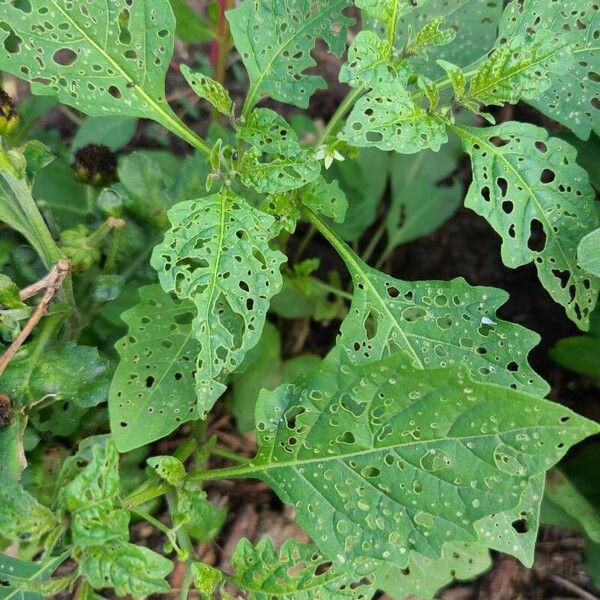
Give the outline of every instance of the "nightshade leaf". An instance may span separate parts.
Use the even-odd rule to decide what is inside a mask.
[[[170,587],[164,578],[171,572],[173,565],[171,561],[145,547],[127,543],[109,544],[78,549],[75,557],[79,564],[79,572],[90,584],[95,589],[113,588],[118,596],[132,595],[138,597],[156,593],[169,593]]]
[[[345,219],[346,213],[348,206],[348,202],[337,181],[328,182],[320,176],[319,178],[302,190],[300,197],[301,202],[313,211],[330,218],[337,223],[343,223]]]
[[[19,560],[8,555],[0,554],[0,600],[41,600],[45,597],[41,593],[41,588],[48,584],[48,578],[65,559],[65,555],[42,562],[34,562]],[[35,592],[31,590],[38,588]]]
[[[598,227],[600,220],[595,204],[595,193],[589,182],[587,174],[576,162],[576,150],[566,142],[558,138],[551,138],[545,130],[532,125],[508,121],[498,126],[483,129],[458,126],[451,127],[462,139],[465,150],[472,158],[473,183],[466,198],[465,205],[484,217],[502,237],[502,260],[511,269],[534,261],[541,282],[555,300],[566,308],[567,315],[583,329],[587,331],[590,315],[598,297],[599,281],[584,271],[577,262],[577,247],[582,237]]]
[[[403,352],[359,366],[347,364],[344,354],[333,351],[317,370],[260,397],[257,407],[258,455],[239,470],[264,480],[284,502],[294,505],[299,525],[309,534],[320,551],[357,575],[366,575],[380,569],[406,568],[412,551],[430,558],[439,558],[445,542],[477,541],[476,522],[488,515],[516,507],[530,479],[543,473],[562,458],[570,446],[600,431],[600,426],[562,406],[522,392],[470,379],[465,368],[453,366],[425,370],[412,367]]]
[[[177,204],[168,212],[172,227],[166,234],[162,243],[155,248],[151,262],[158,272],[161,285],[165,291],[174,293],[180,299],[193,301],[197,312],[192,321],[192,331],[200,345],[195,376],[197,397],[196,419],[208,411],[224,390],[227,376],[240,365],[247,351],[254,347],[260,338],[271,298],[278,293],[282,285],[280,267],[286,257],[269,246],[269,235],[274,223],[274,218],[254,208],[227,188],[223,188],[220,192],[209,197]]]
[[[423,368],[444,367],[460,363],[467,364],[472,377],[488,382],[545,395],[549,390],[548,384],[532,370],[527,361],[528,352],[540,340],[538,335],[518,325],[503,321],[496,316],[496,312],[508,299],[507,292],[495,288],[470,286],[465,280],[409,282],[393,278],[368,266],[324,224],[320,223],[319,228],[336,248],[350,271],[354,284],[353,300],[347,316],[342,324],[340,343],[353,363],[362,364],[393,354],[399,350],[410,357],[415,366]]]
[[[572,59],[566,63],[567,71],[563,62],[555,62],[548,73],[552,84],[543,92],[526,100],[533,106],[551,118],[567,126],[581,139],[588,139],[591,131],[600,134],[600,107],[598,100],[600,93],[600,82],[598,78],[600,51],[598,40],[600,33],[600,7],[598,3],[585,0],[527,0],[523,3],[515,1],[509,3],[503,15],[499,31],[499,37],[509,39],[516,36],[528,36],[534,40],[546,37],[549,32],[559,37],[564,44],[571,44]]]
[[[427,59],[428,49],[440,46],[444,46],[452,42],[456,35],[456,31],[451,28],[443,29],[444,17],[438,16],[428,21],[417,33],[414,40],[410,42],[405,52],[409,54],[417,55]]]
[[[192,323],[195,313],[195,307],[191,301],[174,299],[157,285],[139,288],[140,301],[136,306],[122,314],[121,318],[128,326],[128,332],[115,346],[121,358],[113,377],[109,398],[111,429],[116,445],[120,451],[125,452],[165,437],[185,421],[199,418],[202,414],[196,398],[194,381],[195,361],[201,347],[192,332]]]
[[[190,86],[199,97],[207,101],[218,111],[222,114],[229,117],[233,116],[234,110],[234,105],[227,90],[218,82],[198,72],[195,72],[186,65],[182,65],[179,69]]]
[[[600,227],[584,237],[579,244],[577,252],[578,261],[582,268],[587,272],[597,277],[600,277]]]
[[[570,62],[569,55],[564,49],[564,42],[551,35],[539,37],[533,42],[517,37],[495,49],[471,77],[467,98],[485,105],[501,105],[505,103],[516,104],[520,99],[528,100],[535,99],[551,85],[550,72],[562,73],[567,70]]]
[[[70,0],[31,0],[29,10],[18,7],[10,0],[0,0],[0,44],[13,35],[18,42],[12,51],[0,53],[0,69],[30,81],[33,94],[54,95],[62,102],[93,116],[118,115],[151,118],[171,129],[177,128],[180,122],[165,100],[164,81],[173,49],[173,34],[175,22],[169,3],[162,0],[113,0],[90,0],[84,4]]]
[[[301,152],[298,136],[286,120],[273,110],[265,108],[257,108],[248,115],[239,126],[237,132],[238,137],[249,143],[258,150],[264,153],[291,157]]]
[[[249,74],[250,86],[245,107],[253,108],[263,95],[268,95],[277,100],[307,109],[310,98],[315,91],[325,87],[324,78],[314,75],[306,75],[305,71],[316,64],[311,53],[318,39],[324,39],[331,52],[339,56],[345,50],[347,30],[354,20],[341,14],[351,4],[351,0],[291,0],[284,2],[274,2],[270,0],[243,0],[236,8],[227,13],[234,41]]]
[[[248,187],[252,188],[261,193],[276,194],[301,188],[315,180],[321,172],[320,162],[315,158],[314,152],[307,150],[301,150],[293,156],[282,156],[263,163],[260,159],[260,150],[250,150],[245,153],[238,166],[242,183]]]
[[[479,543],[486,547],[514,556],[529,568],[533,565],[539,525],[541,504],[544,493],[545,475],[536,476],[530,480],[525,489],[518,505],[514,509],[493,514],[482,519],[475,524],[479,539]]]
[[[148,466],[155,470],[156,474],[172,486],[177,487],[182,486],[186,475],[186,471],[182,462],[177,457],[176,456],[165,456],[158,456],[152,457],[147,460]]]
[[[376,590],[368,581],[362,581],[360,576],[353,576],[338,565],[332,565],[330,560],[321,555],[315,546],[300,543],[293,539],[287,539],[277,552],[270,538],[263,538],[255,547],[246,539],[240,540],[230,560],[234,573],[231,580],[236,587],[248,594],[251,600],[330,600],[350,599],[355,600],[370,600]]]
[[[398,82],[390,81],[379,85],[357,101],[339,138],[356,147],[376,147],[383,150],[409,154],[418,152],[426,148],[430,148],[436,151],[448,140],[444,123],[415,104],[407,90]]]
[[[457,100],[461,100],[464,96],[466,85],[466,80],[465,75],[461,68],[451,63],[441,59],[436,62],[446,73],[454,91],[454,95]]]

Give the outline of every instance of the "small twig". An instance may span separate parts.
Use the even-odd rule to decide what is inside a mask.
[[[598,597],[582,588],[576,584],[560,576],[556,575],[550,575],[553,582],[567,590],[575,594],[580,598],[587,600],[598,600]]]
[[[22,290],[20,294],[21,299],[27,299],[45,289],[45,292],[41,300],[33,313],[21,331],[19,335],[12,343],[0,359],[0,377],[6,367],[15,355],[44,315],[60,289],[64,281],[70,272],[70,263],[65,259],[61,259],[43,279],[36,283]]]

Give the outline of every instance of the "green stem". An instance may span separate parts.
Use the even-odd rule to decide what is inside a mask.
[[[327,138],[334,134],[340,122],[350,110],[353,105],[366,91],[362,88],[357,88],[351,91],[344,99],[328,123],[318,141],[316,146],[319,146],[326,142]]]
[[[370,258],[380,242],[386,232],[387,224],[385,219],[383,219],[380,224],[376,231],[371,238],[369,243],[362,255],[362,257],[365,262],[369,262]]]
[[[294,263],[299,263],[300,259],[306,250],[306,249],[316,234],[316,229],[311,224],[308,230],[307,230],[300,243],[294,255],[293,260]]]
[[[350,301],[353,299],[353,295],[345,291],[330,285],[318,279],[313,280],[317,286],[322,288],[322,289],[338,296],[346,299]]]
[[[234,462],[241,463],[246,463],[248,460],[248,458],[231,451],[221,448],[216,447],[210,450],[210,454],[216,456],[227,459]]]
[[[160,521],[147,512],[137,508],[132,507],[130,510],[136,514],[140,517],[148,522],[161,532],[164,533],[171,544],[178,554],[180,554],[182,548],[178,543],[177,537],[175,536],[173,531]]]

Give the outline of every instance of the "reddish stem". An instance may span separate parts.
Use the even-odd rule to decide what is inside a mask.
[[[216,68],[219,63],[219,57],[220,47],[224,40],[227,30],[227,25],[225,16],[225,12],[228,7],[228,3],[227,0],[217,0],[219,12],[218,38],[213,40],[211,44],[211,50],[210,57],[212,65]]]

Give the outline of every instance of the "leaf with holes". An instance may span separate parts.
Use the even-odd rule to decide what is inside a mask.
[[[253,146],[262,153],[287,156],[293,156],[301,152],[301,149],[298,136],[284,118],[272,110],[264,108],[257,108],[251,112],[249,116],[242,121],[237,130],[237,134],[240,138]]]
[[[518,37],[495,49],[491,54],[478,68],[471,79],[467,96],[467,100],[474,100],[484,105],[501,105],[505,103],[516,104],[520,99],[528,100],[535,99],[551,85],[550,72],[565,73],[569,67],[572,58],[565,48],[564,41],[549,34],[532,42]]]
[[[231,581],[239,590],[248,594],[251,600],[270,600],[275,597],[282,600],[370,600],[376,590],[368,581],[362,581],[360,576],[343,570],[343,565],[333,565],[331,561],[320,554],[315,546],[299,543],[293,539],[288,539],[277,552],[270,538],[263,538],[255,547],[246,539],[240,540],[231,558],[231,565],[234,571]]]
[[[337,181],[329,182],[320,177],[302,191],[300,198],[301,202],[315,212],[330,218],[337,223],[343,223],[345,219],[346,213],[348,206],[348,202]]]
[[[551,138],[545,130],[528,124],[508,122],[496,127],[479,129],[454,125],[451,129],[462,138],[465,150],[471,157],[473,168],[473,182],[464,204],[487,219],[495,230],[502,236],[502,257],[505,264],[512,269],[534,261],[541,282],[555,300],[566,308],[567,315],[583,329],[587,331],[590,314],[596,303],[599,287],[598,280],[583,270],[577,261],[577,247],[583,237],[598,227],[600,221],[595,204],[595,194],[585,171],[576,164],[576,150],[566,142],[558,138]]]
[[[431,48],[447,45],[453,41],[456,35],[456,31],[451,28],[442,28],[444,21],[443,16],[437,16],[428,21],[416,35],[414,41],[410,41],[407,48],[405,50],[405,54],[410,55],[416,55],[426,59]]]
[[[232,472],[261,478],[272,487],[283,501],[294,506],[298,521],[325,556],[333,557],[354,574],[367,575],[375,570],[406,568],[412,551],[429,558],[439,558],[445,542],[477,541],[476,522],[491,514],[516,507],[530,479],[544,472],[564,455],[570,446],[599,431],[600,427],[559,405],[522,392],[472,380],[465,369],[453,366],[425,370],[412,367],[403,352],[361,365],[349,365],[342,353],[333,352],[315,371],[260,397],[257,407],[258,454],[249,465],[234,468]]]
[[[528,352],[539,340],[538,335],[518,325],[503,321],[496,316],[496,312],[508,299],[508,293],[494,288],[469,286],[465,280],[408,282],[393,278],[368,266],[327,227],[312,214],[307,213],[338,251],[350,271],[354,284],[353,300],[348,315],[342,324],[340,343],[352,363],[363,364],[400,351],[408,355],[415,365],[422,368],[443,367],[461,363],[468,365],[471,376],[488,382],[544,395],[550,390],[548,384],[532,370],[527,361]]]
[[[307,150],[300,150],[294,156],[280,156],[266,162],[260,160],[261,152],[256,149],[251,149],[245,153],[238,166],[241,180],[244,185],[254,189],[260,193],[277,194],[298,189],[314,181],[320,175],[321,169],[320,163],[315,157],[314,152]]]
[[[252,207],[243,199],[225,188],[211,197],[179,203],[168,212],[171,226],[164,239],[154,250],[151,263],[158,272],[161,285],[165,291],[174,293],[180,300],[192,300],[197,313],[192,322],[192,331],[199,343],[196,375],[197,403],[195,407],[196,419],[208,411],[224,390],[227,376],[239,367],[247,351],[254,347],[260,338],[271,298],[278,293],[282,285],[280,267],[286,257],[269,246],[269,234],[274,222],[272,217]]]
[[[190,86],[199,97],[207,101],[218,111],[225,116],[232,117],[234,112],[234,105],[226,89],[218,82],[198,72],[193,71],[186,65],[182,65],[180,69],[183,75]]]
[[[17,6],[10,0],[0,0],[2,15],[0,19],[0,41],[11,51],[0,53],[0,69],[29,80],[33,94],[57,96],[60,101],[93,116],[117,115],[152,118],[171,130],[181,131],[180,122],[165,100],[164,81],[173,49],[173,34],[175,22],[169,3],[162,0],[49,0],[30,0],[30,10]]]
[[[495,44],[498,24],[502,14],[504,4],[502,0],[430,0],[423,2],[413,11],[401,17],[399,24],[396,44],[400,49],[411,43],[411,32],[420,31],[428,22],[437,17],[444,17],[444,27],[455,31],[456,35],[451,42],[443,46],[430,48],[427,54],[428,60],[418,57],[412,57],[411,61],[419,73],[432,79],[436,79],[444,76],[444,72],[436,62],[437,59],[443,59],[464,68],[481,59]]]
[[[157,285],[140,288],[140,301],[136,306],[123,314],[122,319],[128,326],[128,334],[115,344],[121,359],[113,377],[109,398],[111,429],[117,447],[123,452],[139,447],[168,435],[183,422],[199,418],[202,414],[195,395],[194,376],[196,358],[200,350],[200,345],[194,337],[192,326],[196,308],[190,300],[175,300]]]
[[[278,100],[307,109],[310,98],[315,91],[325,87],[324,78],[314,75],[306,75],[305,71],[316,64],[310,53],[318,40],[323,38],[331,52],[339,56],[345,49],[347,29],[354,21],[341,13],[352,4],[350,0],[290,0],[286,2],[273,2],[266,0],[243,0],[238,7],[227,13],[234,41],[249,74],[250,86],[245,107],[252,110],[263,94]]]
[[[544,492],[545,475],[538,475],[530,480],[522,495],[520,502],[514,509],[493,514],[482,519],[475,524],[480,543],[484,546],[516,557],[526,566],[530,568],[533,564],[535,556],[535,548],[539,526],[541,504]]]
[[[356,147],[376,147],[383,150],[409,154],[428,148],[437,151],[447,140],[445,124],[414,103],[410,95],[400,83],[392,81],[379,85],[357,101],[339,138]]]
[[[392,63],[392,46],[372,31],[360,31],[353,41],[349,49],[347,62],[342,65],[339,77],[340,81],[347,83],[353,87],[374,87],[383,83],[396,76],[397,70]]]
[[[526,0],[522,3],[515,1],[509,3],[503,15],[498,36],[508,39],[518,36],[527,36],[535,40],[547,36],[549,32],[558,37],[563,44],[569,44],[571,57],[566,72],[562,63],[553,63],[549,68],[550,86],[542,93],[528,99],[528,103],[553,119],[567,126],[581,139],[588,139],[592,130],[600,135],[600,81],[598,77],[600,66],[600,47],[597,42],[600,35],[600,4],[586,0]]]

